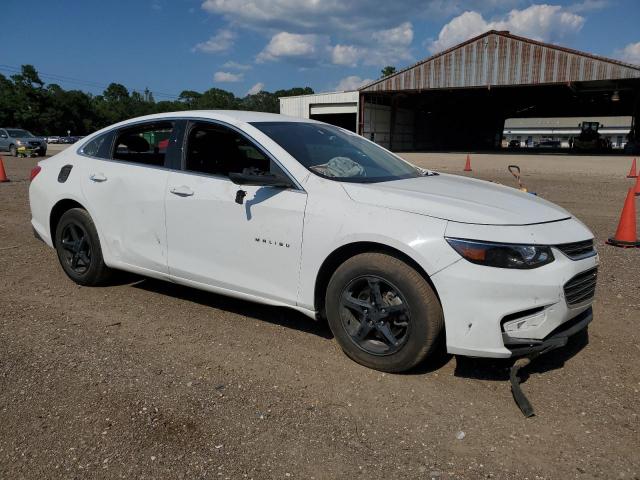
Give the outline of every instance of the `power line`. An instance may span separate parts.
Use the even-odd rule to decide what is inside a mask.
[[[38,71],[38,75],[43,79],[50,80],[49,83],[57,82],[80,85],[86,87],[99,88],[104,90],[109,86],[107,85],[91,81],[74,78],[61,75],[43,72]],[[0,64],[0,71],[4,71],[10,73],[21,73],[22,71],[21,67],[4,64]],[[172,99],[178,99],[179,95],[156,91],[152,91],[149,89],[154,96],[162,97]],[[146,89],[133,88],[132,91],[140,91],[142,92]]]

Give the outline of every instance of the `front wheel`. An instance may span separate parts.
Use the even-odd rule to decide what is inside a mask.
[[[86,286],[93,286],[101,284],[107,281],[111,275],[111,271],[104,262],[98,235],[94,223],[86,210],[79,208],[73,208],[63,214],[56,228],[55,237],[55,245],[59,260],[64,271],[75,283]]]
[[[342,264],[333,275],[328,285],[325,302],[328,321],[331,329],[343,351],[356,362],[373,369],[389,372],[402,372],[413,367],[436,352],[443,328],[443,312],[437,297],[428,282],[413,268],[398,258],[386,254],[373,252],[356,255]]]
[[[10,156],[16,157],[17,155],[17,150],[15,146],[16,145],[11,145],[9,151],[10,152]]]

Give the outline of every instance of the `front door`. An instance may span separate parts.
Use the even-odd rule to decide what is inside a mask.
[[[296,302],[304,214],[307,196],[301,188],[238,186],[229,179],[228,174],[250,168],[285,175],[262,149],[236,130],[226,126],[208,122],[194,122],[187,129],[183,170],[169,173],[166,198],[167,236],[169,251],[169,271],[171,275],[194,282],[292,304]],[[240,204],[236,201],[239,189],[247,193]]]

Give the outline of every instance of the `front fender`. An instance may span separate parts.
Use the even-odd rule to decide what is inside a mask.
[[[435,218],[355,202],[338,189],[318,196],[311,187],[305,216],[298,297],[298,305],[310,309],[314,309],[315,297],[315,287],[319,272],[326,259],[335,251],[349,244],[365,242],[377,244],[399,251],[414,261],[430,276],[445,268],[461,258],[446,242],[444,237],[447,221]],[[341,188],[336,182],[330,182]]]

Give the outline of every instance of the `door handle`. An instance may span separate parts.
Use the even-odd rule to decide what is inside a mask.
[[[181,186],[179,187],[175,187],[170,190],[170,193],[182,197],[188,197],[194,195],[194,193],[189,187],[185,186]]]
[[[90,177],[89,177],[91,181],[101,183],[99,182],[103,182],[107,180],[107,177],[102,173],[98,173],[96,174],[91,174]]]

